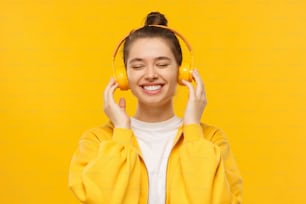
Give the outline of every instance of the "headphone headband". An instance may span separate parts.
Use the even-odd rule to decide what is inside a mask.
[[[169,27],[162,25],[149,25],[147,26],[153,27],[157,27],[161,28],[166,29],[172,32],[176,35],[181,39],[182,39],[188,49],[191,54],[192,54],[192,48],[190,44],[184,36],[177,31]],[[127,35],[119,41],[119,42],[114,51],[113,56],[113,62],[115,59],[119,49],[121,46],[129,36],[130,34],[143,27],[141,27],[139,28],[138,28],[134,30]]]
[[[177,31],[169,27],[162,25],[149,25],[147,26],[159,27],[165,29],[166,29],[172,32],[176,35],[180,37],[178,38],[181,38],[187,47],[190,52],[192,52],[192,48],[190,44],[184,36]]]

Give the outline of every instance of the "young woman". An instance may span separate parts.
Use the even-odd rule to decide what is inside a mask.
[[[118,105],[113,98],[113,93],[118,87],[118,83],[112,78],[104,91],[104,110],[109,119],[107,123],[101,126],[87,131],[80,140],[79,145],[72,158],[69,175],[69,186],[75,195],[82,203],[95,204],[219,204],[241,203],[242,180],[225,134],[218,128],[200,122],[206,103],[206,97],[203,82],[197,70],[193,71],[192,75],[195,85],[188,81],[180,81],[189,89],[189,96],[184,116],[180,118],[175,115],[173,107],[173,99],[178,81],[178,69],[182,62],[182,51],[178,40],[173,30],[153,25],[160,25],[167,26],[167,20],[164,15],[158,12],[152,12],[147,15],[146,25],[132,32],[124,41],[124,62],[128,78],[129,87],[138,101],[136,113],[131,118],[126,112],[125,99],[120,99]]]

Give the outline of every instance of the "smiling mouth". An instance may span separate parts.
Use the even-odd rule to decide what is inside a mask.
[[[162,85],[150,85],[148,86],[143,86],[143,89],[149,91],[155,91],[161,89]]]

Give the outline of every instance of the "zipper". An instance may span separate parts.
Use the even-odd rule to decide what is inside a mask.
[[[146,198],[147,196],[147,202],[146,203],[148,204],[149,198],[148,194],[149,196],[149,176],[148,171],[143,158],[141,154],[139,154],[141,160],[144,166],[146,171],[147,183],[147,193]]]
[[[171,150],[167,161],[166,176],[166,190],[165,195],[166,193],[165,198],[165,204],[167,204],[167,201],[169,189],[168,183],[169,173],[168,174],[169,166],[169,161],[172,159],[170,159],[172,155],[173,150],[177,144],[181,137],[183,132],[182,129],[182,125],[178,130],[178,132],[175,138],[175,141],[174,142]]]
[[[147,200],[147,204],[148,204],[149,198],[149,177],[148,170],[145,163],[141,150],[137,141],[136,137],[134,135],[133,143],[136,149],[137,154],[138,152],[139,157],[145,168],[147,180],[147,196],[146,194]]]

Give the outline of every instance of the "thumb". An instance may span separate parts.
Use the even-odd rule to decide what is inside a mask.
[[[119,107],[124,110],[126,109],[126,102],[124,98],[120,98],[119,101]]]
[[[189,99],[195,95],[194,87],[193,86],[191,82],[184,80],[182,80],[182,83],[188,88],[189,92],[188,95],[189,93]]]

